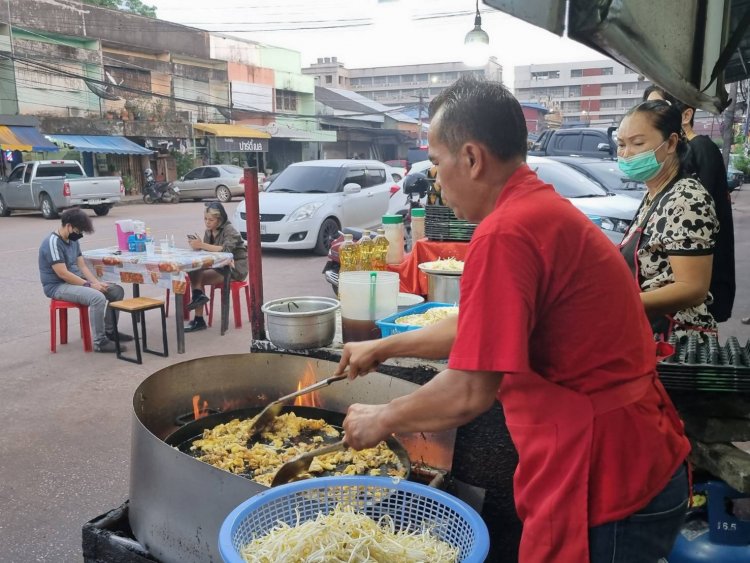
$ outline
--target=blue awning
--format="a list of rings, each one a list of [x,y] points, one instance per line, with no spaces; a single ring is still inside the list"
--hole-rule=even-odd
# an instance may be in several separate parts
[[[42,152],[49,151],[56,151],[59,149],[53,143],[44,138],[40,132],[33,126],[2,125],[0,128],[0,148],[7,150],[34,151]]]
[[[55,142],[67,145],[81,152],[112,154],[151,155],[154,151],[145,148],[123,137],[117,136],[104,136],[100,135],[92,136],[66,135],[48,135],[48,138]]]

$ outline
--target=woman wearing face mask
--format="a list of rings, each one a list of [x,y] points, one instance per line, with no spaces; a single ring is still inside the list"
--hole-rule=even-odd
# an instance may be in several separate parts
[[[618,165],[627,176],[646,183],[648,190],[632,224],[622,241],[620,248],[641,291],[641,299],[656,335],[665,340],[673,333],[679,337],[691,334],[716,333],[716,322],[707,309],[714,246],[719,228],[713,200],[700,182],[686,174],[684,167],[688,151],[681,129],[681,113],[665,101],[646,101],[631,109],[622,120],[618,132]]]

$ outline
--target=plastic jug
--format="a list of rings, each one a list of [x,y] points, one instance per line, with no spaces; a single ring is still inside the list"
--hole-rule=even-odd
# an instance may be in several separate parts
[[[342,337],[344,342],[359,341],[380,338],[380,330],[374,321],[396,313],[398,307],[399,275],[394,272],[375,271],[367,272],[357,272],[342,272],[339,277],[339,299],[341,303],[342,327]]]

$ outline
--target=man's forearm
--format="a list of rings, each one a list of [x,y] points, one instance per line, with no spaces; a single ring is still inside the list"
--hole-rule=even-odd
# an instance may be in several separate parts
[[[453,315],[438,323],[416,330],[398,334],[384,339],[381,348],[382,356],[386,358],[401,357],[412,357],[428,359],[444,359],[448,357],[456,334],[458,316]]]

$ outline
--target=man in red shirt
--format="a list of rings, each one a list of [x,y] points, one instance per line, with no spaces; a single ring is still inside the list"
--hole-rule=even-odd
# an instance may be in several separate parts
[[[656,375],[655,344],[635,285],[620,254],[599,229],[525,165],[527,130],[520,105],[501,84],[462,78],[432,102],[428,154],[437,167],[444,199],[458,217],[478,223],[465,260],[458,316],[433,326],[375,341],[346,344],[338,372],[348,367],[351,378],[369,372],[388,357],[449,358],[448,368],[415,392],[385,405],[351,405],[344,424],[347,441],[354,448],[370,447],[394,432],[438,431],[465,424],[500,400],[519,459],[514,479],[514,502],[524,526],[519,554],[520,562],[653,562],[668,555],[687,508],[688,489],[684,461],[690,448],[675,410]]]

